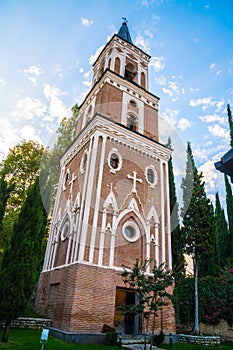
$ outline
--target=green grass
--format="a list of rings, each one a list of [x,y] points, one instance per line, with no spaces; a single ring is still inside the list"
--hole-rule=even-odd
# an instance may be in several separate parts
[[[226,345],[224,344],[218,346],[212,347],[203,346],[197,345],[181,344],[175,343],[177,344],[173,344],[172,350],[212,350],[210,349],[219,350],[232,350],[233,348],[233,344]],[[160,345],[160,348],[167,349],[169,349],[169,345]]]
[[[8,339],[8,343],[4,343],[0,342],[0,350],[40,350],[41,348],[40,340],[41,334],[41,330],[33,330],[11,329],[9,335]],[[49,341],[44,345],[44,350],[102,350],[100,349],[107,350],[116,350],[119,348],[115,346],[93,345],[82,345],[66,343],[49,335]],[[0,341],[2,338],[2,334],[3,330],[0,328]]]

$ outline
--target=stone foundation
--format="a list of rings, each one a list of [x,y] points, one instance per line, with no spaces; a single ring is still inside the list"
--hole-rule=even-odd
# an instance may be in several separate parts
[[[227,321],[223,320],[222,320],[216,325],[211,325],[200,323],[200,330],[201,334],[206,335],[216,335],[220,336],[223,341],[229,341],[233,342],[233,327],[229,325]]]
[[[221,340],[219,336],[198,336],[181,334],[179,336],[179,342],[182,343],[191,344],[195,344],[209,346],[215,346],[220,344],[221,342]]]
[[[52,321],[51,319],[39,318],[34,318],[20,317],[15,320],[11,322],[11,328],[33,329],[39,329],[51,327]],[[4,322],[0,322],[0,327],[4,328]]]

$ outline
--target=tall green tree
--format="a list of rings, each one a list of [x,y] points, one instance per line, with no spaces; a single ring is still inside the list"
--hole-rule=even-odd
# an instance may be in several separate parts
[[[191,144],[188,142],[187,149],[186,177],[182,179],[183,199],[184,206],[181,212],[183,220],[182,225],[183,223],[182,231],[184,236],[185,246],[185,252],[193,257],[194,265],[195,289],[195,314],[194,327],[195,333],[199,334],[198,305],[198,273],[199,269],[207,275],[211,273],[213,268],[212,263],[213,263],[214,243],[214,233],[213,228],[214,218],[213,207],[205,192],[204,183],[202,175],[198,173],[192,153]],[[186,207],[187,203],[187,200],[186,196],[190,194],[190,187],[192,190],[191,199],[188,208]]]
[[[227,109],[228,119],[230,134],[230,146],[233,147],[233,121],[232,114],[229,103],[227,106]]]
[[[30,186],[28,190],[26,200],[23,204],[17,221],[14,225],[13,232],[9,246],[4,252],[0,274],[0,319],[5,321],[5,326],[2,341],[7,343],[11,321],[18,317],[27,307],[29,301],[38,279],[45,247],[45,237],[47,222],[47,214],[44,208],[40,194],[39,179],[37,176],[35,183]]]
[[[230,254],[231,247],[230,240],[230,236],[224,210],[221,206],[219,198],[218,191],[215,196],[215,250],[215,256],[216,262],[220,269],[225,267],[229,259],[231,252]]]
[[[172,155],[168,161],[169,183],[170,206],[171,233],[172,255],[173,266],[173,270],[177,272],[179,271],[183,271],[184,267],[183,244],[179,220],[179,205],[177,200],[175,182],[173,168]],[[171,139],[170,136],[167,143],[167,147],[171,149]]]
[[[226,192],[226,204],[228,221],[230,238],[228,243],[229,247],[230,258],[233,260],[233,199],[231,186],[229,182],[228,177],[227,175],[224,175]]]

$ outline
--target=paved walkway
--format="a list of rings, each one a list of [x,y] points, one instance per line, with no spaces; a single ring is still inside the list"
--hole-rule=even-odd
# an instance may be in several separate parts
[[[125,344],[122,346],[129,348],[127,349],[138,350],[144,350],[144,344],[131,344],[125,345]],[[152,349],[155,350],[165,350],[160,348],[159,348],[155,346],[152,346]],[[149,350],[150,350],[150,344],[147,344],[147,345],[146,349]]]

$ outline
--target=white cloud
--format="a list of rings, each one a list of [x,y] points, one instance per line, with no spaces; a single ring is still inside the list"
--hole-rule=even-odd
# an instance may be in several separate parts
[[[211,70],[216,69],[217,66],[216,63],[212,63],[211,62],[210,67]]]
[[[37,78],[44,73],[41,68],[40,65],[32,65],[22,71],[28,76],[28,79],[32,84],[35,87],[37,83]]]
[[[57,74],[59,78],[63,78],[64,76],[63,70],[61,66],[60,65],[56,65],[56,74]]]
[[[199,88],[192,88],[191,86],[190,91],[191,92],[198,92],[199,90]]]
[[[48,84],[44,84],[43,87],[43,91],[46,98],[49,102],[49,113],[52,118],[58,118],[58,122],[60,123],[62,119],[68,115],[68,111],[59,97],[67,93],[61,91],[59,88],[51,86]]]
[[[218,174],[215,168],[213,160],[208,160],[205,164],[201,165],[198,169],[199,172],[202,172],[204,181],[205,181],[205,185],[206,191],[215,191],[216,187],[216,181],[218,177]]]
[[[146,36],[151,37],[149,38],[153,38],[153,33],[149,30],[145,30],[144,32]]]
[[[21,118],[30,119],[34,119],[32,118],[37,117],[41,118],[45,115],[47,108],[39,99],[35,98],[34,99],[28,96],[23,99],[19,100],[16,105],[16,110],[11,114],[15,117],[16,116]]]
[[[87,87],[90,88],[92,83],[93,82],[89,81],[85,80],[86,81],[82,81],[82,84]]]
[[[0,89],[1,89],[6,85],[6,81],[4,79],[0,78]]]
[[[169,89],[164,87],[162,89],[163,93],[169,95],[170,97],[173,96],[173,92]]]
[[[183,131],[192,126],[192,124],[188,119],[184,118],[180,118],[177,124],[177,127],[181,130]]]
[[[216,73],[217,76],[221,75],[222,71],[220,70],[219,69]]]
[[[42,143],[42,142],[39,136],[37,135],[36,130],[33,126],[29,125],[24,125],[20,131],[21,135],[21,139],[25,139],[27,141],[31,140],[39,142],[41,145]]]
[[[103,50],[104,46],[105,45],[103,45],[99,47],[94,54],[90,56],[89,61],[89,62],[91,65],[94,64],[94,63],[101,52]]]
[[[226,141],[228,142],[229,140],[229,132],[228,130],[223,128],[217,124],[213,125],[215,126],[208,126],[208,130],[211,134],[215,136],[215,137],[222,138]]]
[[[81,21],[84,26],[88,27],[92,25],[93,23],[93,21],[87,18],[83,18],[85,17],[81,18]]]
[[[1,124],[0,143],[0,160],[4,158],[7,154],[10,148],[11,148],[15,145],[20,141],[20,136],[19,131],[15,126],[13,123],[12,125],[8,119],[8,118],[1,117]]]
[[[156,76],[155,80],[157,84],[162,85],[166,85],[166,80],[165,76],[161,75],[160,76]]]
[[[209,115],[199,116],[199,119],[202,121],[207,123],[218,122],[221,124],[226,124],[226,118],[218,116],[219,115],[214,114],[213,115]]]
[[[135,40],[135,46],[137,46],[147,53],[150,52],[150,47],[149,45],[141,34],[138,34]]]
[[[193,99],[190,100],[189,105],[193,107],[202,106],[203,111],[204,110],[208,108],[209,106],[213,106],[215,104],[212,100],[212,97],[207,97],[203,98],[199,98],[195,100]]]
[[[198,42],[199,44],[199,39],[200,38],[197,37],[193,38],[193,42],[197,44]]]
[[[36,65],[32,65],[30,66],[29,67],[29,68],[23,70],[23,72],[27,74],[31,74],[37,76],[39,76],[43,74],[43,72],[40,66],[41,65],[35,66]]]
[[[163,70],[165,66],[165,61],[164,57],[155,57],[155,56],[151,58],[149,65],[153,67],[156,72]]]

